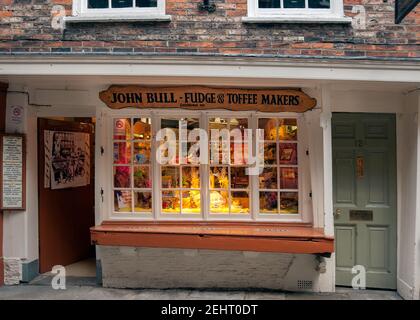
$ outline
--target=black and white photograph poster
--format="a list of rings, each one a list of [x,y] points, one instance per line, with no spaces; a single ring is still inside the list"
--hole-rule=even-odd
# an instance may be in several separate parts
[[[45,186],[49,179],[51,189],[60,189],[84,186],[90,184],[90,145],[89,134],[80,132],[46,131],[44,135],[49,137],[45,141],[45,151],[46,165],[50,169],[45,171],[46,175],[44,182]]]

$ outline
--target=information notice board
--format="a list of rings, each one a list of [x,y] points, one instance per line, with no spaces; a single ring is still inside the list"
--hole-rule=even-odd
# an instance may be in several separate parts
[[[1,178],[0,191],[0,210],[25,210],[26,187],[25,185],[26,159],[25,152],[26,148],[25,143],[25,135],[19,134],[0,134],[0,148],[1,152],[0,163],[0,174]]]

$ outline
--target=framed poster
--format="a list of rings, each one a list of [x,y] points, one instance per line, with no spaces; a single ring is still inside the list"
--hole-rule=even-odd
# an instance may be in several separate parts
[[[1,152],[0,165],[1,174],[0,195],[0,210],[26,210],[26,181],[25,177],[26,167],[26,152],[25,135],[21,134],[0,134],[0,148]]]

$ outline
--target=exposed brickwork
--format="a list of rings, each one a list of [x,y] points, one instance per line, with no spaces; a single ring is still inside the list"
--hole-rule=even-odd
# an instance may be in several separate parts
[[[172,15],[172,22],[147,23],[135,22],[101,23],[87,23],[70,25],[62,32],[51,27],[53,5],[62,5],[71,14],[72,0],[0,0],[0,53],[6,54],[43,53],[57,54],[61,53],[132,54],[202,54],[296,56],[404,58],[420,58],[420,7],[413,12],[399,25],[394,25],[394,0],[344,0],[346,16],[356,16],[352,11],[362,4],[366,12],[366,28],[360,28],[347,24],[246,24],[241,22],[241,18],[247,14],[247,0],[215,0],[217,11],[211,14],[199,12],[197,8],[201,0],[167,0],[167,14]]]

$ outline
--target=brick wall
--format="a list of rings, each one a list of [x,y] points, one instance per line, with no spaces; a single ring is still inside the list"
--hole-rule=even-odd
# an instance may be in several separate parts
[[[240,18],[247,15],[247,0],[215,0],[217,7],[216,13],[200,13],[197,8],[201,0],[167,0],[167,14],[172,15],[172,22],[145,23],[141,22],[89,23],[69,25],[65,30],[52,29],[52,7],[61,4],[67,11],[67,15],[71,15],[72,0],[0,0],[0,54],[50,53],[55,54],[69,53],[112,54],[171,54],[254,55],[306,57],[306,56],[337,57],[416,58],[420,58],[420,8],[413,12],[399,25],[394,25],[394,0],[344,0],[346,15],[355,17],[361,24],[244,24]],[[359,13],[364,10],[366,14]]]

